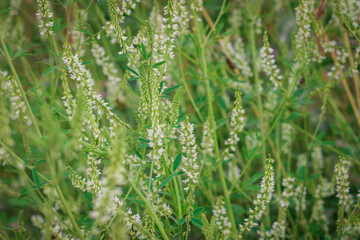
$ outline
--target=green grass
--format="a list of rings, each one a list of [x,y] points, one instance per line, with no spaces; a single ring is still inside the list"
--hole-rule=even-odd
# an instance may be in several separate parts
[[[360,137],[359,38],[360,10],[357,1],[290,0],[204,1],[185,0],[181,1],[56,0],[0,1],[0,239],[260,239],[357,239],[360,235],[359,209],[360,205]]]

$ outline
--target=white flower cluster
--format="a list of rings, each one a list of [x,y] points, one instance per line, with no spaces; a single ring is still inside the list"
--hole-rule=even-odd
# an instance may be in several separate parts
[[[97,65],[101,66],[103,74],[107,77],[109,81],[107,81],[108,92],[110,96],[110,98],[119,99],[117,100],[123,101],[124,100],[123,93],[121,92],[119,84],[122,80],[119,75],[118,71],[114,64],[106,54],[104,48],[100,46],[97,42],[94,41],[92,45],[91,52],[94,57],[96,61]]]
[[[277,89],[283,77],[280,74],[280,69],[276,66],[275,61],[274,51],[270,46],[267,33],[265,31],[264,38],[264,45],[261,49],[260,53],[262,65],[265,72],[270,79],[270,81],[274,84],[275,88],[276,89]]]
[[[297,58],[303,59],[306,60],[308,59],[308,55],[307,46],[306,44],[311,32],[311,16],[312,12],[313,0],[301,0],[299,5],[296,9],[296,22],[298,29],[295,39],[296,48],[299,54],[298,54]]]
[[[49,223],[50,227],[50,231],[56,239],[67,240],[73,240],[77,239],[72,234],[72,230],[68,227],[72,225],[69,219],[60,218],[60,211],[59,207],[63,205],[62,204],[58,195],[55,189],[51,188],[52,187],[45,186],[43,190],[46,198],[50,200],[54,204],[49,208],[45,208],[41,209],[42,214],[47,217],[46,222],[41,215],[37,214],[31,216],[31,220],[33,225],[38,228],[41,229],[41,233],[43,237],[42,239],[45,239],[46,233],[45,228],[46,230]],[[71,211],[76,212],[79,207],[76,203],[71,207]]]
[[[241,172],[240,168],[239,168],[237,163],[234,158],[230,163],[228,170],[228,174],[230,181],[233,181],[231,182],[237,181],[237,180],[240,176]]]
[[[203,0],[192,0],[191,6],[190,4],[192,10],[195,11],[200,12],[202,10]]]
[[[175,46],[174,43],[175,39],[179,34],[179,21],[181,21],[178,10],[175,7],[173,1],[169,1],[168,5],[164,7],[164,15],[168,17],[162,17],[161,22],[160,33],[154,35],[154,51],[153,62],[158,63],[164,61],[169,61],[170,59],[174,59],[174,52],[173,50]],[[166,71],[166,67],[169,63],[164,63],[164,71]],[[155,73],[159,72],[159,70],[155,68]]]
[[[336,186],[335,190],[338,194],[336,195],[339,199],[339,205],[345,205],[348,199],[348,194],[350,190],[349,185],[349,165],[350,163],[344,159],[345,158],[340,157],[338,163],[336,164],[334,172],[336,173]]]
[[[39,10],[38,8],[36,15],[39,21],[39,24],[40,34],[43,36],[47,34],[51,35],[53,32],[52,28],[54,24],[53,19],[52,21],[53,13],[49,8],[49,5],[47,0],[37,0]]]
[[[274,161],[271,157],[266,159],[265,174],[261,182],[261,189],[259,193],[254,201],[254,208],[249,209],[250,214],[248,218],[245,219],[243,224],[240,224],[239,240],[245,238],[248,232],[254,227],[258,225],[255,221],[260,220],[264,212],[265,212],[266,206],[270,201],[272,197],[274,189],[275,182],[274,178],[273,167],[272,165]]]
[[[151,204],[152,202],[152,207],[156,213],[157,213],[161,216],[170,216],[172,213],[171,209],[167,203],[165,202],[163,197],[159,196],[159,194],[152,194],[151,196],[150,194]]]
[[[307,188],[302,185],[298,186],[297,186],[295,190],[295,196],[296,196],[294,200],[296,205],[296,210],[299,214],[300,209],[302,212],[306,207],[306,200]]]
[[[174,9],[176,12],[174,19],[174,23],[175,21],[178,25],[180,34],[185,33],[187,33],[189,28],[189,20],[190,20],[189,16],[189,12],[186,7],[186,0],[178,0],[174,1]]]
[[[295,178],[287,177],[288,178],[283,178],[282,183],[282,184],[284,188],[281,196],[279,201],[280,205],[279,215],[278,217],[278,221],[274,222],[270,231],[265,232],[264,236],[260,239],[265,239],[265,235],[266,236],[272,239],[278,239],[285,238],[286,225],[286,221],[287,211],[290,204],[290,198],[294,196],[295,194],[294,190],[294,186]]]
[[[245,138],[245,143],[247,151],[250,152],[256,147],[258,143],[257,136],[256,132],[254,131],[252,132],[249,133],[251,134],[247,134]]]
[[[225,204],[222,198],[223,197],[219,197],[212,212],[215,218],[215,222],[220,234],[220,238],[221,240],[228,239],[229,236],[231,232],[231,222],[230,222],[228,217],[227,216],[227,212],[225,206]]]
[[[136,4],[131,0],[127,1],[124,5],[123,3],[123,7],[121,10],[117,5],[117,1],[115,0],[109,0],[108,4],[111,18],[111,22],[106,25],[105,24],[105,29],[107,28],[111,29],[106,31],[111,37],[111,39],[117,39],[117,41],[122,49],[119,53],[120,54],[127,53],[133,51],[134,49],[133,45],[129,46],[126,42],[127,37],[123,34],[125,34],[123,30],[120,25],[124,20],[124,14],[131,13],[131,8],[127,8],[127,6],[134,7],[135,9]],[[130,2],[131,4],[128,3]]]
[[[320,146],[319,145],[315,145],[317,146],[314,146],[312,151],[311,154],[312,161],[314,170],[319,173],[320,173],[324,166],[324,161],[322,151]]]
[[[283,178],[282,182],[282,186],[284,187],[280,201],[280,206],[284,208],[289,206],[290,204],[289,199],[295,195],[294,188],[294,186],[295,178],[287,177],[288,178]]]
[[[92,99],[95,94],[93,89],[94,81],[89,70],[87,70],[80,60],[78,54],[73,55],[70,50],[69,46],[65,46],[65,50],[62,58],[63,62],[67,68],[71,79],[76,81],[77,88],[82,90],[87,98],[86,99],[85,115],[83,124],[90,130],[95,140],[102,136],[95,116],[92,109],[96,108],[95,107],[95,101]]]
[[[120,23],[124,23],[125,17],[125,15],[131,15],[132,11],[136,8],[137,3],[141,2],[140,1],[140,0],[125,0],[121,2],[121,6],[122,7],[118,8],[118,13],[119,21]]]
[[[311,219],[312,219],[323,224],[323,228],[325,232],[328,232],[329,228],[328,230],[329,221],[326,214],[324,206],[324,202],[323,198],[326,197],[333,195],[333,187],[330,185],[332,184],[325,179],[323,180],[322,180],[320,184],[317,185],[315,192],[315,202],[312,209]]]
[[[203,136],[201,144],[201,148],[202,148],[204,154],[210,156],[210,157],[214,157],[215,156],[214,151],[214,142],[213,133],[214,129],[211,128],[209,119],[207,119],[204,124],[203,132]],[[208,165],[210,161],[206,161],[205,164]]]
[[[144,228],[143,223],[139,214],[132,215],[132,211],[130,207],[126,213],[125,211],[125,215],[124,220],[126,224],[126,228],[129,230],[129,234],[133,237],[137,239],[151,239],[148,235],[144,230]]]
[[[87,181],[85,177],[81,177],[75,170],[68,166],[66,169],[66,171],[69,175],[69,178],[71,182],[74,187],[79,189],[85,192],[86,190],[87,192]]]
[[[164,154],[165,152],[163,140],[165,136],[163,130],[165,126],[165,124],[161,124],[154,127],[154,129],[147,129],[148,137],[148,138],[150,142],[148,143],[149,145],[152,149],[147,155],[150,159],[154,160],[154,164],[155,166],[154,170],[156,174],[155,177],[159,177],[162,173],[162,169],[161,158]]]
[[[338,49],[334,51],[337,57],[337,62],[332,66],[330,71],[328,73],[328,77],[332,77],[337,80],[341,77],[340,76],[339,70],[345,69],[344,68],[346,63],[349,56],[348,52],[344,49]]]
[[[297,164],[296,162],[297,169],[298,169],[303,166],[305,167],[306,165],[306,160],[307,156],[306,153],[302,153],[298,155]]]
[[[185,191],[189,193],[193,193],[195,189],[196,184],[198,183],[199,167],[197,161],[197,148],[196,141],[195,137],[193,133],[194,129],[193,124],[190,124],[187,116],[186,119],[181,123],[180,138],[180,142],[182,146],[182,163],[184,164],[183,171],[187,174],[187,179],[182,181],[186,184]]]
[[[278,94],[274,91],[269,91],[265,94],[264,109],[264,115],[265,123],[264,121],[265,128],[268,128],[268,125],[272,120],[274,118],[275,108],[277,105],[278,99]],[[262,93],[262,86],[260,90]],[[263,81],[262,82],[263,84]]]
[[[122,192],[120,188],[115,189],[111,189],[104,187],[97,195],[93,200],[93,209],[90,213],[90,217],[95,220],[98,224],[103,225],[107,224],[111,219],[114,214],[116,214],[118,208],[122,206],[124,204],[123,203],[118,197]],[[97,231],[97,229],[94,230]]]
[[[56,218],[56,219],[58,222],[59,223],[52,222],[50,229],[53,235],[56,239],[65,240],[74,240],[77,238],[73,238],[72,235],[71,235],[64,233],[64,227],[60,219]],[[46,228],[46,224],[47,224],[44,219],[41,215],[32,215],[31,218],[32,225],[40,229],[41,229],[41,234],[43,235],[43,239],[45,239],[46,234],[45,230]]]
[[[253,74],[248,62],[246,54],[245,55],[244,44],[242,38],[239,36],[233,44],[228,40],[224,39],[221,43],[222,48],[224,52],[228,59],[231,59],[237,69],[239,69],[242,75],[243,76],[247,77],[251,77]]]
[[[235,155],[233,155],[236,150],[236,146],[240,139],[239,140],[238,134],[239,134],[243,131],[245,124],[245,110],[243,109],[241,97],[241,92],[236,92],[235,95],[236,99],[235,100],[235,105],[232,111],[231,119],[230,124],[231,131],[230,132],[230,137],[225,141],[225,145],[227,146],[223,154],[223,160],[227,160],[233,157]]]
[[[10,116],[12,120],[18,119],[24,122],[27,126],[31,126],[31,121],[27,115],[26,113],[26,109],[25,102],[23,101],[19,87],[18,87],[14,77],[12,75],[8,77],[7,77],[5,81],[3,84],[2,88],[10,101],[11,105],[11,116]]]
[[[94,196],[98,196],[101,192],[102,188],[100,181],[100,177],[101,173],[99,168],[98,167],[99,164],[101,164],[101,160],[97,158],[96,154],[92,152],[89,152],[87,158],[87,166],[86,172],[88,180],[86,183],[87,183],[87,191],[91,192]]]
[[[359,17],[360,13],[360,2],[357,0],[342,0],[340,1],[339,1],[342,13],[347,16],[354,28],[354,29],[358,29],[360,25],[360,21]]]
[[[122,187],[125,183],[125,173],[126,171],[124,166],[126,159],[126,142],[124,138],[123,128],[119,127],[115,129],[116,133],[111,139],[110,158],[110,164],[104,166],[103,173],[100,182],[100,189],[93,200],[93,209],[90,214],[91,218],[96,222],[98,226],[103,226],[110,221],[113,215],[123,206],[123,202],[118,198],[122,193]],[[95,231],[98,229],[94,229]]]
[[[358,73],[359,73],[359,70],[357,68],[359,67],[360,63],[360,47],[357,47],[355,51],[354,62],[354,68],[352,70],[353,72]]]
[[[64,106],[66,110],[68,120],[70,120],[73,118],[74,110],[76,107],[76,100],[71,93],[66,76],[66,74],[64,71],[60,71],[60,78],[62,82],[63,91],[63,95],[62,98]]]
[[[282,140],[282,144],[281,149],[283,153],[288,154],[290,150],[292,142],[293,129],[291,125],[292,124],[286,123],[282,123],[281,126],[282,130],[282,134],[281,136]]]
[[[95,114],[96,113],[100,116],[104,114],[110,123],[109,131],[111,137],[114,133],[114,129],[119,125],[126,125],[112,112],[110,107],[107,107],[108,103],[104,102],[101,96],[95,93],[93,89],[94,81],[90,72],[82,63],[79,58],[78,54],[73,55],[70,50],[70,46],[65,46],[65,50],[62,58],[63,62],[67,68],[71,79],[76,81],[77,89],[81,89],[84,93],[86,97],[85,116],[83,124],[89,129],[91,130],[91,133],[95,140],[98,140],[100,147],[104,147],[106,140],[104,136],[102,135],[97,122]]]

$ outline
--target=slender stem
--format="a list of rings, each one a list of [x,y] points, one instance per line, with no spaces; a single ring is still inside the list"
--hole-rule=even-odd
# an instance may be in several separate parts
[[[23,89],[22,85],[15,69],[10,56],[8,52],[4,41],[3,38],[0,38],[0,42],[4,52],[9,66],[13,74],[18,87],[21,93],[21,95],[24,101],[28,112],[30,116],[32,122],[38,135],[41,135],[41,133],[36,120],[32,111],[24,90]]]
[[[342,26],[343,37],[348,53],[349,57],[349,61],[352,68],[356,68],[358,66],[355,66],[353,56],[352,54],[350,42],[348,34],[344,28]],[[359,82],[359,78],[357,72],[353,70],[352,73],[354,84],[355,91],[357,102],[358,108],[360,105],[360,95]]]
[[[11,58],[7,50],[4,40],[0,37],[0,42],[6,57],[9,66],[13,74],[24,101],[32,122],[35,128],[36,132],[39,137],[42,137],[42,134],[39,128],[36,120],[32,111],[29,103],[27,99],[25,91],[24,91],[19,78],[15,69],[12,63]],[[51,183],[54,185],[56,190],[69,217],[77,234],[80,239],[84,239],[81,231],[74,217],[72,212],[68,206],[68,205],[57,182],[53,181],[49,183]],[[56,176],[55,171],[50,160],[48,155],[47,154],[46,159],[50,168],[51,173],[52,171],[52,177]]]
[[[182,47],[181,49],[182,44],[182,40],[180,43],[180,48],[179,48],[180,53],[178,55],[177,53],[178,62],[180,66],[181,79],[183,83],[185,89],[190,101],[196,112],[201,122],[204,122],[204,120],[201,114],[199,109],[195,103],[194,99],[193,98],[189,88],[187,84],[184,72],[183,62],[181,57],[182,51]]]
[[[251,47],[252,60],[252,64],[254,76],[256,92],[257,102],[257,108],[259,112],[260,128],[262,139],[264,136],[264,130],[265,130],[264,126],[263,109],[261,91],[261,85],[259,77],[259,75],[257,67],[257,55],[255,37],[254,25],[255,21],[251,21],[249,31],[249,39]],[[262,146],[262,150],[263,160],[267,159],[266,158],[266,146],[264,145]]]
[[[225,176],[222,165],[222,161],[220,161],[220,155],[218,141],[217,137],[215,120],[213,107],[212,103],[213,101],[212,92],[207,74],[208,74],[206,55],[204,50],[205,48],[201,34],[201,30],[199,25],[196,21],[196,34],[200,49],[200,64],[203,76],[202,77],[205,82],[206,89],[206,93],[208,108],[208,115],[210,119],[210,125],[213,130],[214,147],[217,161],[217,166],[219,173],[224,196],[228,210],[232,228],[233,235],[237,233],[236,224],[232,208],[230,197],[230,193],[227,187]]]
[[[156,214],[153,209],[151,205],[147,200],[140,190],[139,190],[133,182],[128,179],[128,181],[131,185],[134,190],[138,195],[144,203],[146,207],[149,211],[149,212],[158,228],[163,238],[163,239],[168,240],[170,240],[169,239],[165,231],[161,222]]]
[[[360,126],[360,114],[357,107],[354,99],[351,92],[345,76],[341,68],[338,68],[339,75],[343,85],[348,99],[349,99],[350,103],[351,106],[355,114],[356,119],[359,126]],[[338,63],[338,62],[336,54],[334,50],[333,49],[330,53],[333,60],[336,66]],[[326,43],[329,44],[330,41],[324,29],[322,29],[324,34],[324,38]]]
[[[271,126],[265,134],[260,143],[250,157],[242,171],[237,179],[232,185],[229,191],[231,194],[231,192],[235,186],[235,185],[239,183],[241,178],[249,167],[254,159],[255,159],[256,154],[262,147],[262,146],[280,120],[288,105],[288,100],[283,100],[280,104],[280,111],[276,114],[276,118]],[[295,88],[297,82],[298,76],[296,76],[294,81],[290,87],[289,94],[289,96],[291,96]],[[297,73],[300,74],[301,70]]]

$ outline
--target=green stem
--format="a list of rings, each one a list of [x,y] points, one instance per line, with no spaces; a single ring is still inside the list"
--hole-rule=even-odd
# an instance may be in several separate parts
[[[18,87],[21,93],[21,95],[24,101],[31,120],[33,124],[38,135],[41,135],[41,133],[36,120],[34,116],[24,90],[23,89],[22,85],[15,69],[10,56],[8,52],[4,41],[3,38],[0,38],[0,42],[2,47],[9,66],[13,74]]]
[[[254,76],[256,92],[257,102],[257,107],[259,112],[260,128],[262,138],[264,138],[264,132],[265,128],[264,127],[263,108],[261,92],[261,85],[259,77],[259,75],[257,67],[257,55],[255,37],[254,26],[254,22],[253,20],[250,24],[249,33],[249,39],[251,47],[252,63]],[[264,145],[262,146],[262,150],[263,160],[267,159],[266,158],[266,146]]]
[[[280,120],[288,105],[288,100],[283,100],[280,104],[280,111],[279,111],[275,114],[276,118],[271,126],[265,134],[262,140],[253,153],[250,157],[245,166],[241,172],[238,178],[232,185],[229,191],[231,194],[231,192],[237,183],[239,183],[241,178],[249,167],[254,159],[255,159],[256,153],[260,150],[267,139],[273,130]],[[299,77],[297,76],[296,76],[294,81],[290,87],[288,96],[292,96],[294,90]],[[298,74],[299,76],[302,71],[299,71]]]
[[[214,145],[217,162],[217,167],[219,172],[222,188],[229,214],[230,222],[231,220],[232,230],[233,234],[237,234],[236,224],[232,208],[230,197],[230,193],[228,190],[226,183],[225,176],[222,165],[222,161],[220,161],[220,155],[218,141],[217,137],[215,120],[213,107],[212,102],[213,102],[212,93],[208,77],[208,73],[206,57],[205,50],[204,52],[205,47],[203,44],[201,33],[201,30],[198,23],[196,21],[196,34],[200,49],[200,64],[203,76],[202,77],[205,82],[206,89],[206,93],[208,108],[208,115],[210,119],[210,125],[212,129],[214,129],[213,133]]]
[[[39,128],[36,120],[32,111],[29,103],[26,97],[25,91],[24,91],[19,78],[15,69],[12,63],[11,58],[7,50],[4,40],[0,37],[0,42],[6,57],[9,66],[13,74],[24,101],[31,120],[35,128],[37,134],[41,139],[42,135],[42,134]],[[57,182],[55,181],[56,182],[52,182],[52,183],[55,187],[58,194],[67,213],[79,238],[84,239],[82,235],[81,231],[70,209],[67,204],[67,203]],[[49,156],[46,156],[46,159],[49,165],[50,169],[52,173],[52,177],[56,177],[55,171],[50,161]]]
[[[161,222],[154,211],[151,205],[147,200],[145,197],[137,187],[128,179],[128,181],[134,190],[138,195],[140,198],[144,203],[149,212],[158,228],[163,238],[163,239],[168,240],[170,240],[169,239],[165,231]]]

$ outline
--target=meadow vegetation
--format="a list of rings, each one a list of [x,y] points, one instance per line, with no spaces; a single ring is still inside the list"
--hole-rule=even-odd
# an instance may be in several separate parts
[[[210,240],[227,239],[360,239],[360,89],[359,84],[360,44],[360,0],[149,0],[1,0],[0,5],[0,239],[203,239]]]

